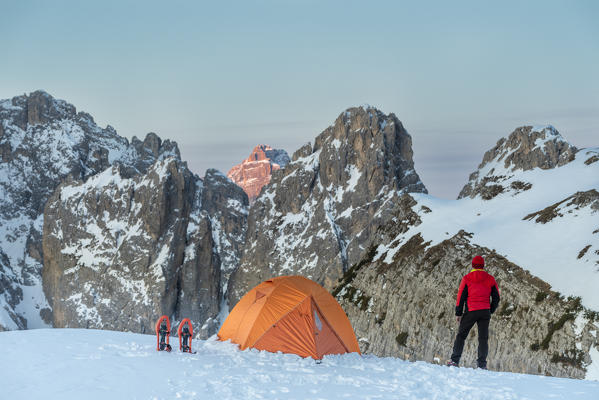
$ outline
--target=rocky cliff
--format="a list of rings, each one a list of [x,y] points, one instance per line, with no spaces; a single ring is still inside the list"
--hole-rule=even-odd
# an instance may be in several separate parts
[[[263,186],[267,185],[270,181],[272,173],[288,164],[290,160],[286,150],[274,149],[267,145],[258,145],[252,151],[249,157],[231,169],[227,174],[228,178],[244,189],[251,204],[258,196]]]
[[[127,179],[116,165],[84,182],[68,183],[61,186],[49,200],[45,208],[43,241],[44,259],[43,279],[45,291],[53,308],[54,327],[88,327],[149,332],[155,315],[175,314],[179,290],[184,297],[185,289],[183,285],[198,280],[188,271],[200,271],[197,260],[207,257],[205,290],[218,299],[219,260],[212,251],[213,246],[208,222],[198,218],[191,225],[196,229],[187,230],[189,215],[195,202],[199,202],[198,183],[175,159],[167,159],[154,165],[145,173]],[[176,273],[189,277],[182,280]],[[209,295],[203,300],[211,300]]]
[[[1,261],[0,270],[0,326],[10,329],[50,326],[89,327],[148,332],[157,314],[165,313],[175,318],[188,317],[201,326],[202,337],[212,334],[217,326],[216,318],[222,302],[222,291],[232,270],[237,266],[245,233],[248,203],[246,194],[217,170],[208,170],[204,180],[192,174],[181,160],[177,145],[150,132],[142,142],[134,137],[130,144],[110,127],[100,129],[89,114],[75,111],[75,107],[44,92],[0,101],[2,161],[0,165],[1,186],[3,203],[0,207],[0,222],[5,231],[0,236]]]
[[[120,163],[131,173],[144,170],[157,159],[169,156],[179,157],[177,145],[167,140],[163,142],[154,134],[149,134],[144,141],[134,139],[130,145],[125,138],[119,137],[113,127],[99,128],[89,114],[76,111],[74,106],[62,100],[58,100],[43,91],[37,92],[0,101],[0,325],[0,329],[21,329],[51,326],[51,309],[42,291],[41,274],[43,260],[42,243],[43,210],[47,200],[62,181],[69,178],[82,179],[101,172],[114,163]]]
[[[234,272],[229,285],[230,304],[234,305],[245,292],[256,284],[272,276],[298,274],[306,276],[331,289],[351,264],[355,263],[370,244],[381,222],[388,219],[401,192],[427,192],[414,169],[410,136],[394,114],[386,115],[373,107],[365,106],[349,109],[341,114],[336,121],[316,138],[314,145],[307,144],[294,154],[290,163],[283,169],[274,172],[270,184],[266,186],[251,208],[248,218],[248,232],[239,269]]]
[[[474,255],[483,255],[486,259],[486,269],[496,277],[502,298],[499,308],[491,319],[489,368],[494,370],[584,378],[586,366],[592,361],[588,353],[597,343],[596,335],[599,328],[598,314],[582,308],[579,298],[566,298],[551,290],[550,286],[495,252],[472,243],[472,234],[463,231],[435,246],[417,234],[406,239],[392,257],[387,258],[387,246],[373,246],[361,261],[350,268],[333,292],[351,320],[363,352],[384,356],[397,356],[409,360],[422,360],[442,364],[450,355],[457,329],[454,313],[455,296],[461,277],[469,271],[470,261]],[[461,365],[476,367],[477,349],[476,328],[472,328]],[[397,225],[389,224],[383,228],[389,233],[397,229]]]
[[[218,324],[216,317],[220,310],[223,260],[225,273],[238,258],[235,241],[240,235],[231,231],[243,225],[247,201],[243,192],[215,170],[209,170],[204,182],[195,176],[177,158],[167,158],[152,165],[146,173],[126,178],[118,166],[114,166],[84,182],[71,182],[61,185],[47,203],[44,216],[44,264],[43,275],[44,289],[53,308],[53,323],[55,327],[87,327],[144,332],[152,332],[155,317],[164,314],[172,316],[175,322],[187,317],[198,327],[202,327],[201,336],[206,337],[214,333]],[[235,203],[224,209],[221,198]]]
[[[249,205],[247,196],[244,191],[216,169],[208,169],[204,178],[204,186],[201,198],[201,209],[210,217],[215,247],[221,261],[221,276],[220,283],[222,293],[226,291],[229,278],[234,270],[238,268],[245,240]],[[222,303],[225,299],[219,299]]]

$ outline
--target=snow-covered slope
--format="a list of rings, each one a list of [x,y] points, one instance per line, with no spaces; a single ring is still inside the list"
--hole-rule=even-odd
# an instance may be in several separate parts
[[[19,399],[143,399],[360,399],[511,399],[599,399],[599,382],[445,367],[419,362],[414,363],[392,358],[356,355],[326,356],[321,364],[294,355],[276,354],[254,350],[240,351],[232,344],[211,340],[193,342],[195,354],[156,352],[155,336],[106,331],[65,329],[0,332],[0,346],[3,350],[0,366],[2,373],[2,398]],[[599,378],[599,371],[595,371],[595,378]]]
[[[494,170],[493,176],[502,178],[496,180],[504,189],[488,200],[481,194],[453,201],[440,199],[424,194],[412,194],[417,203],[413,208],[423,222],[397,238],[389,247],[397,250],[405,240],[420,232],[425,240],[433,245],[451,237],[461,230],[473,233],[472,242],[495,250],[550,284],[556,290],[565,295],[581,296],[585,306],[599,311],[599,161],[599,147],[578,150],[573,160],[551,169],[534,168],[526,170],[506,166],[496,160],[481,167],[479,176],[486,176],[489,171]],[[390,261],[396,252],[388,252],[386,258]]]

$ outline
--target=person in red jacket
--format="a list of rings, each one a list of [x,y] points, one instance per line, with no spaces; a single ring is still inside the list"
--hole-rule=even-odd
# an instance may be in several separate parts
[[[488,341],[488,330],[491,316],[497,308],[500,299],[498,286],[493,276],[484,270],[484,259],[480,256],[475,256],[472,261],[472,270],[462,278],[458,291],[455,311],[456,319],[459,324],[458,332],[454,344],[451,360],[447,362],[448,366],[458,366],[464,346],[465,341],[471,329],[476,322],[478,330],[478,357],[477,362],[478,368],[487,369]]]

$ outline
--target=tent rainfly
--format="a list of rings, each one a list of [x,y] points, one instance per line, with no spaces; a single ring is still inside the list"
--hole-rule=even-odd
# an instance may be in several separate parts
[[[302,276],[283,276],[264,281],[246,294],[232,310],[218,333],[219,340],[230,340],[243,350],[249,347],[274,352],[292,353],[304,357],[319,359],[328,354],[340,354],[352,352],[361,353],[352,327],[344,311],[331,294],[318,284]]]

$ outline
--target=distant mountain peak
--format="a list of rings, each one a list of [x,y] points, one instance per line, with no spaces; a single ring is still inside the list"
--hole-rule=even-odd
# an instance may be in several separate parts
[[[562,136],[552,125],[534,126],[529,125],[516,128],[507,138],[503,138],[498,141],[495,147],[487,152],[483,158],[483,162],[479,168],[483,167],[492,161],[502,161],[506,169],[514,170],[518,169],[526,171],[536,168],[549,169],[564,165],[572,160],[577,148],[569,144]]]
[[[131,143],[133,147],[137,150],[140,155],[145,153],[153,157],[163,158],[169,156],[173,156],[180,160],[180,152],[177,143],[168,139],[163,141],[155,132],[148,132],[143,141],[134,136]]]
[[[470,175],[469,181],[462,190],[458,198],[482,196],[486,200],[494,197],[503,191],[499,182],[514,176],[518,171],[528,171],[537,168],[544,170],[560,167],[574,160],[578,149],[572,145],[551,125],[527,125],[516,128],[507,138],[501,138],[494,147],[485,153],[482,161],[477,170]],[[521,182],[525,186],[531,183]]]
[[[56,120],[71,118],[76,117],[76,108],[71,104],[63,100],[57,99],[41,89],[28,94],[16,96],[11,99],[0,100],[0,113],[5,112],[5,113],[18,114],[18,118],[15,118],[15,122],[21,129],[25,129],[27,125],[35,125],[47,123]]]
[[[281,149],[273,149],[270,145],[258,144],[252,151],[248,157],[239,164],[235,166],[228,172],[227,176],[244,190],[248,196],[251,203],[258,197],[263,186],[269,183],[273,171],[277,170],[287,165],[290,160],[286,151]]]
[[[279,167],[283,167],[290,161],[288,155],[286,151],[281,149],[273,149],[271,146],[263,144],[258,144],[252,151],[248,158],[244,161],[248,162],[259,161],[265,161],[267,160],[275,164],[279,165]]]

